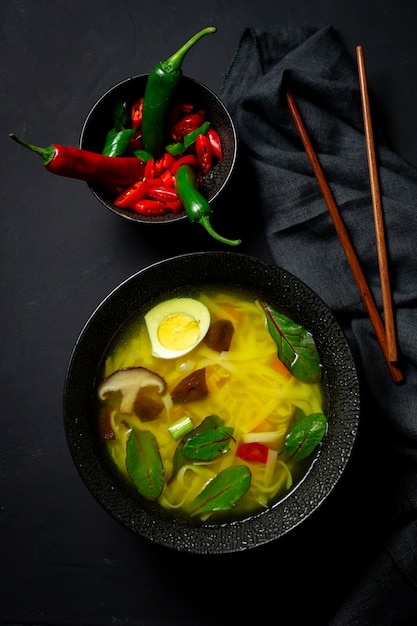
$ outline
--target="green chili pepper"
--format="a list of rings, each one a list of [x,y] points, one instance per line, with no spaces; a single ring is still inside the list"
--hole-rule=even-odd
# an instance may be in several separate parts
[[[133,129],[129,128],[129,114],[127,110],[126,103],[118,101],[115,106],[112,117],[113,121],[113,128],[106,133],[105,144],[101,154],[113,157],[124,155],[128,149],[129,143],[135,132]]]
[[[140,159],[143,163],[147,163],[148,161],[152,159],[152,156],[147,152],[143,150],[134,150],[133,152],[134,156],[135,156]]]
[[[167,145],[165,148],[166,151],[173,156],[177,156],[183,153],[195,142],[198,135],[207,133],[210,127],[210,122],[206,120],[203,124],[193,131],[184,136],[183,142],[175,142]]]
[[[198,184],[195,172],[191,166],[184,164],[179,166],[175,174],[175,179],[176,191],[185,209],[187,215],[190,221],[201,224],[212,237],[225,244],[235,246],[241,243],[241,239],[231,240],[226,238],[218,234],[213,228],[210,222],[210,216],[212,213],[212,207],[198,190]]]
[[[210,127],[210,123],[211,122],[207,121],[200,126],[196,129],[185,135],[183,141],[185,148],[187,148],[193,144],[196,140],[197,136],[201,134],[202,135],[206,134]]]
[[[144,96],[142,126],[142,134],[144,149],[155,158],[159,157],[163,152],[167,121],[171,105],[180,85],[182,74],[182,65],[185,55],[198,40],[207,34],[216,32],[216,27],[206,27],[193,36],[176,52],[167,59],[156,64],[149,75]]]
[[[105,141],[105,145],[102,151],[102,154],[107,156],[116,157],[124,155],[127,151],[130,141],[135,133],[135,129],[126,129],[118,131],[114,128],[107,133]]]
[[[167,152],[173,156],[177,156],[185,152],[186,148],[183,143],[179,142],[175,142],[175,143],[168,144],[165,148]]]
[[[125,102],[118,101],[115,106],[113,113],[113,120],[114,130],[119,131],[124,130],[131,127],[130,126],[129,112]]]

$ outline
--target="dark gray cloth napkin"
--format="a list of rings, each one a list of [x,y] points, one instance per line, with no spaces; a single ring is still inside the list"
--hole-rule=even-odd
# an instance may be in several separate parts
[[[328,519],[330,533],[338,533],[331,543],[333,565],[338,562],[338,571],[326,571],[326,544],[320,548],[323,596],[318,603],[333,602],[326,595],[326,585],[339,576],[338,598],[329,614],[311,605],[309,614],[321,624],[395,625],[417,623],[417,614],[417,198],[417,170],[377,140],[379,171],[399,350],[405,383],[393,383],[329,214],[287,106],[283,84],[289,84],[381,314],[381,294],[358,75],[353,52],[349,56],[333,28],[274,28],[245,30],[220,92],[237,126],[240,145],[239,167],[233,185],[244,185],[247,209],[253,219],[262,221],[274,262],[299,277],[317,292],[336,315],[347,336],[357,364],[361,384],[362,410],[357,453],[351,461],[351,487],[340,486],[339,497],[350,509],[349,527],[332,529]],[[345,567],[353,568],[349,577],[342,573]],[[341,561],[336,558],[340,547]]]

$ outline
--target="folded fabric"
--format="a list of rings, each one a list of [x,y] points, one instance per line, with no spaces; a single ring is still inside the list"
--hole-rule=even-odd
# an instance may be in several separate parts
[[[377,154],[399,353],[404,382],[396,385],[392,380],[318,185],[287,106],[284,85],[290,86],[377,305],[382,314],[381,293],[358,75],[355,64],[332,27],[316,28],[274,27],[266,29],[246,29],[225,79],[221,94],[237,126],[240,148],[239,165],[245,173],[245,185],[254,218],[262,221],[272,257],[276,264],[295,274],[316,291],[334,312],[346,334],[356,361],[361,385],[362,409],[359,443],[360,453],[352,460],[355,480],[362,481],[363,503],[359,498],[350,504],[356,511],[358,526],[352,529],[354,550],[352,560],[361,558],[361,568],[340,591],[338,604],[321,624],[409,624],[417,615],[417,257],[415,251],[417,236],[417,170],[377,140]],[[373,549],[364,555],[359,544],[367,541],[374,527]],[[363,526],[362,507],[368,496],[373,505],[366,507],[367,520]]]

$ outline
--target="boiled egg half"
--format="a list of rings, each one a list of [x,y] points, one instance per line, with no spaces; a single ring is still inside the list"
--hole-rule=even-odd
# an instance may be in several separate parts
[[[210,314],[208,308],[201,302],[192,298],[179,298],[164,301],[157,305],[145,314],[145,321],[152,347],[152,355],[159,358],[170,359],[185,355],[198,345],[206,335],[210,325]]]

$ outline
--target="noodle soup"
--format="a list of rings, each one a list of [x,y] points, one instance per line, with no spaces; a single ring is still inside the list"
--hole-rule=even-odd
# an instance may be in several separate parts
[[[301,417],[325,414],[322,382],[304,382],[295,377],[277,356],[277,344],[267,327],[265,311],[253,294],[209,287],[197,291],[166,294],[160,303],[190,299],[202,304],[209,313],[208,327],[201,338],[193,328],[194,347],[183,348],[192,327],[185,314],[181,316],[182,331],[174,338],[164,339],[161,321],[156,320],[157,328],[152,328],[152,321],[145,314],[158,309],[152,306],[133,315],[114,337],[104,357],[99,376],[98,425],[100,436],[111,460],[126,479],[137,486],[143,478],[134,466],[138,458],[148,482],[142,495],[173,514],[194,520],[214,522],[247,517],[273,506],[304,476],[316,455],[312,453],[299,460],[285,448],[290,431]],[[174,315],[164,314],[171,326],[180,324],[178,309]],[[136,389],[133,376],[142,377],[144,384]],[[122,377],[127,381],[125,391],[118,389]],[[154,344],[160,341],[170,348]]]

